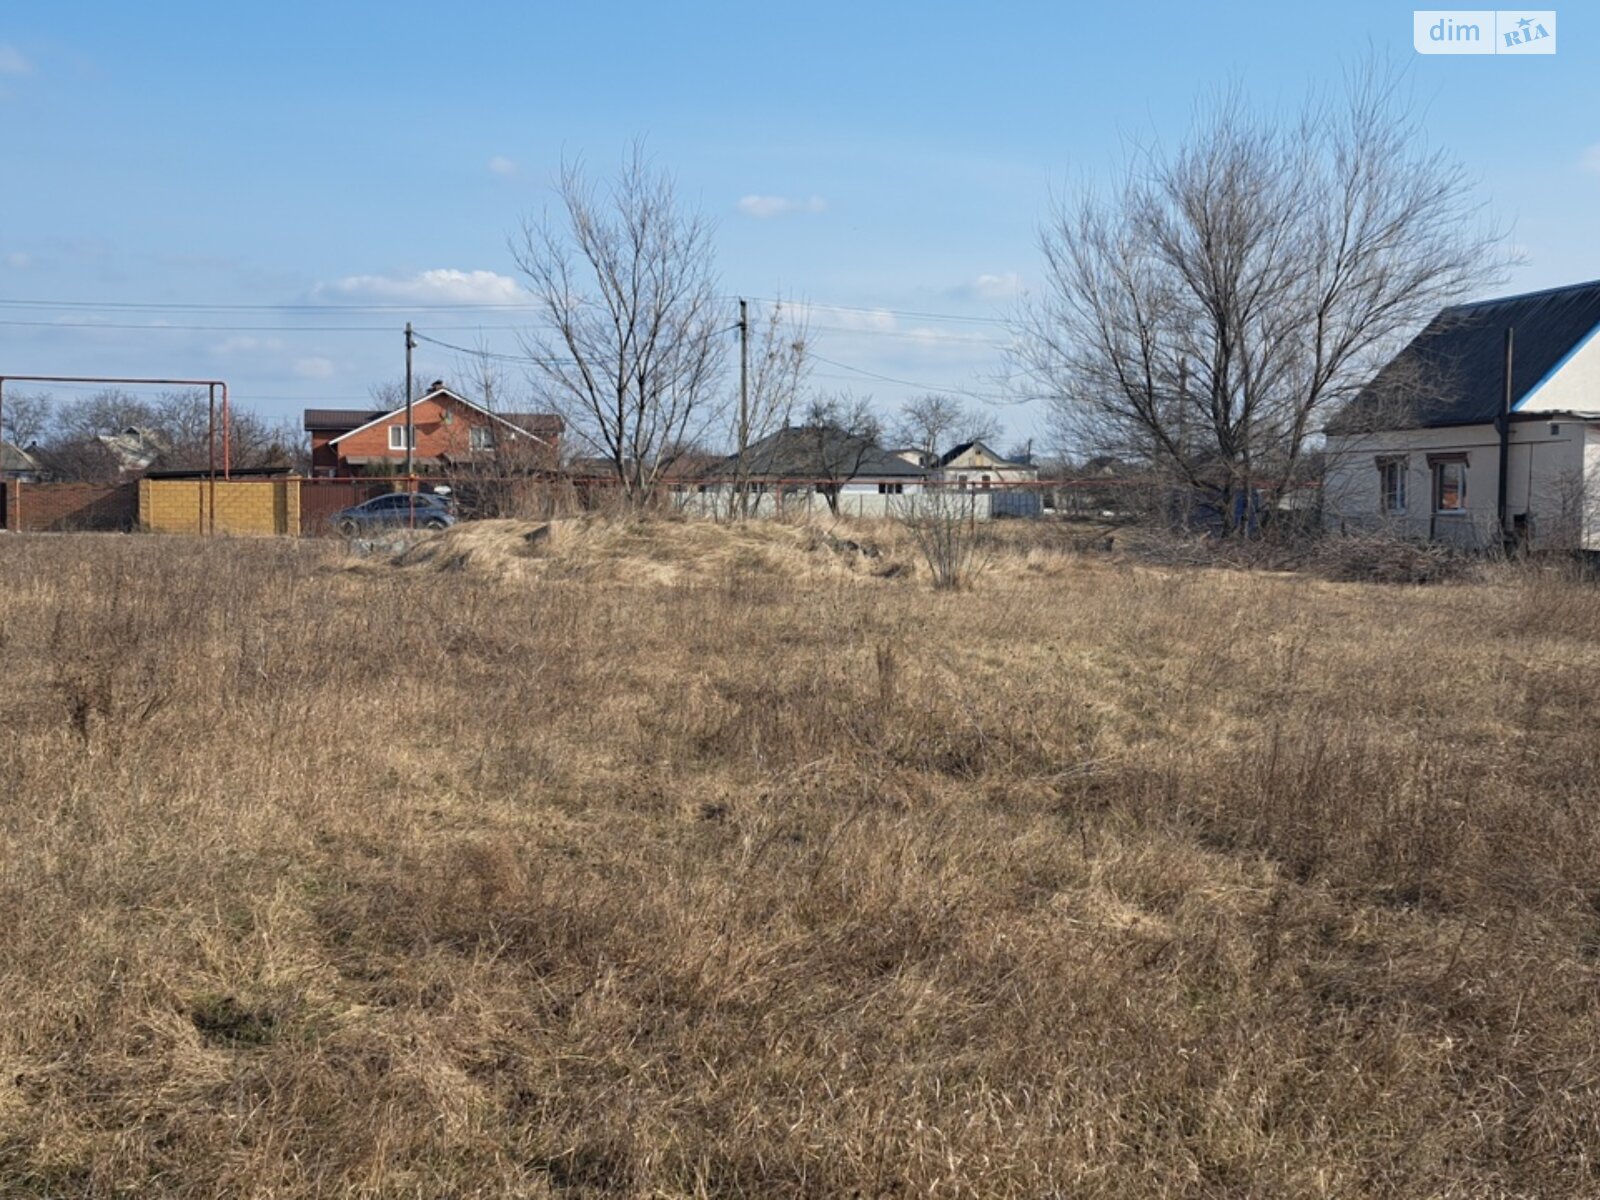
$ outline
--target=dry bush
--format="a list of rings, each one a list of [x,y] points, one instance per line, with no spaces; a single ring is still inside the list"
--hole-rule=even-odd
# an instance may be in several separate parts
[[[916,546],[936,588],[956,590],[968,585],[985,564],[987,522],[980,524],[976,511],[977,500],[975,494],[959,492],[931,492],[904,498],[898,519]]]
[[[1048,531],[1000,531],[996,566],[970,591],[938,597],[913,577],[812,571],[825,531],[787,526],[775,545],[707,542],[697,522],[598,525],[560,552],[584,569],[522,573],[350,563],[333,544],[98,537],[0,539],[6,590],[0,730],[0,1192],[17,1195],[1592,1196],[1600,1189],[1600,831],[1591,707],[1600,689],[1600,595],[1556,575],[1420,591],[1063,557]],[[868,532],[837,524],[825,536],[864,545]],[[907,552],[891,529],[878,558]]]
[[[1481,556],[1445,543],[1382,533],[1357,533],[1339,536],[1324,536],[1310,543],[1305,565],[1330,579],[1359,582],[1410,584],[1436,583],[1469,578],[1479,573],[1484,561]]]

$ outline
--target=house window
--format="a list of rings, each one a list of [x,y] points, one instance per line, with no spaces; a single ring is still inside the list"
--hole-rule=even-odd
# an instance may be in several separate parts
[[[1380,511],[1386,515],[1404,514],[1407,507],[1407,461],[1403,456],[1377,459],[1380,500]]]
[[[1440,458],[1432,461],[1434,512],[1441,514],[1465,513],[1467,506],[1466,484],[1467,480],[1467,462],[1465,457]]]
[[[904,484],[899,482],[893,483],[887,483],[881,482],[877,485],[879,494],[891,494],[898,495],[904,493]]]
[[[489,426],[475,425],[470,428],[470,449],[474,451],[485,451],[492,450],[495,444],[494,432]]]
[[[391,425],[388,429],[388,444],[390,450],[407,450],[406,425]],[[412,449],[416,448],[413,428]]]

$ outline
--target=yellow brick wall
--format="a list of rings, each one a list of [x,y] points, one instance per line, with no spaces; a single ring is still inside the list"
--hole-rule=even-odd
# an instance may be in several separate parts
[[[214,531],[219,534],[250,535],[299,534],[299,480],[272,480],[219,480],[215,482]],[[211,483],[207,480],[147,480],[140,480],[139,495],[140,526],[146,531],[168,533],[206,533],[211,527]]]

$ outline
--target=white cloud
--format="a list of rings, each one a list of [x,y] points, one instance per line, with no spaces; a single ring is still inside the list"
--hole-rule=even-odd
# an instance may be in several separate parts
[[[992,299],[1002,299],[1014,297],[1020,293],[1022,286],[1021,276],[1016,271],[997,274],[981,274],[972,284],[974,294],[981,298]]]
[[[335,372],[335,365],[330,359],[320,356],[310,356],[296,359],[293,364],[293,371],[296,376],[306,379],[320,380],[330,378]]]
[[[796,320],[814,326],[820,326],[833,331],[893,332],[899,327],[896,316],[888,310],[828,306],[803,302],[785,306]]]
[[[497,155],[490,158],[487,163],[487,170],[493,175],[501,177],[510,177],[516,174],[518,169],[516,163],[507,157]]]
[[[331,283],[317,285],[313,292],[318,299],[351,302],[409,304],[512,304],[524,301],[526,297],[514,278],[485,270],[433,269],[406,276],[364,275],[347,276]]]
[[[961,299],[1000,300],[1012,299],[1020,295],[1023,287],[1021,276],[1015,272],[982,274],[950,290],[950,296]]]
[[[283,340],[276,337],[260,337],[235,335],[224,339],[213,346],[212,352],[215,356],[222,357],[259,352],[277,352],[284,348]]]
[[[30,75],[33,71],[33,65],[24,55],[13,46],[8,44],[0,43],[0,75]]]
[[[17,270],[24,270],[30,267],[33,262],[32,256],[24,252],[10,252],[5,257],[5,262],[8,267]]]
[[[815,195],[803,199],[768,195],[750,194],[741,198],[736,205],[741,213],[758,218],[768,218],[797,213],[820,213],[826,210],[827,204],[824,198]]]
[[[1600,143],[1596,143],[1583,150],[1579,158],[1579,168],[1586,173],[1600,175]]]

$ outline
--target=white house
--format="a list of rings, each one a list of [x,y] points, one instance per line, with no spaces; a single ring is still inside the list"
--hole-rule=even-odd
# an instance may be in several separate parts
[[[1325,523],[1343,530],[1381,530],[1487,548],[1509,536],[1536,548],[1600,549],[1600,333],[1600,281],[1445,308],[1328,426],[1323,501]]]
[[[939,458],[939,477],[945,481],[981,488],[997,484],[1035,482],[1038,478],[1038,470],[1031,463],[1009,460],[999,455],[979,439],[958,444]]]

